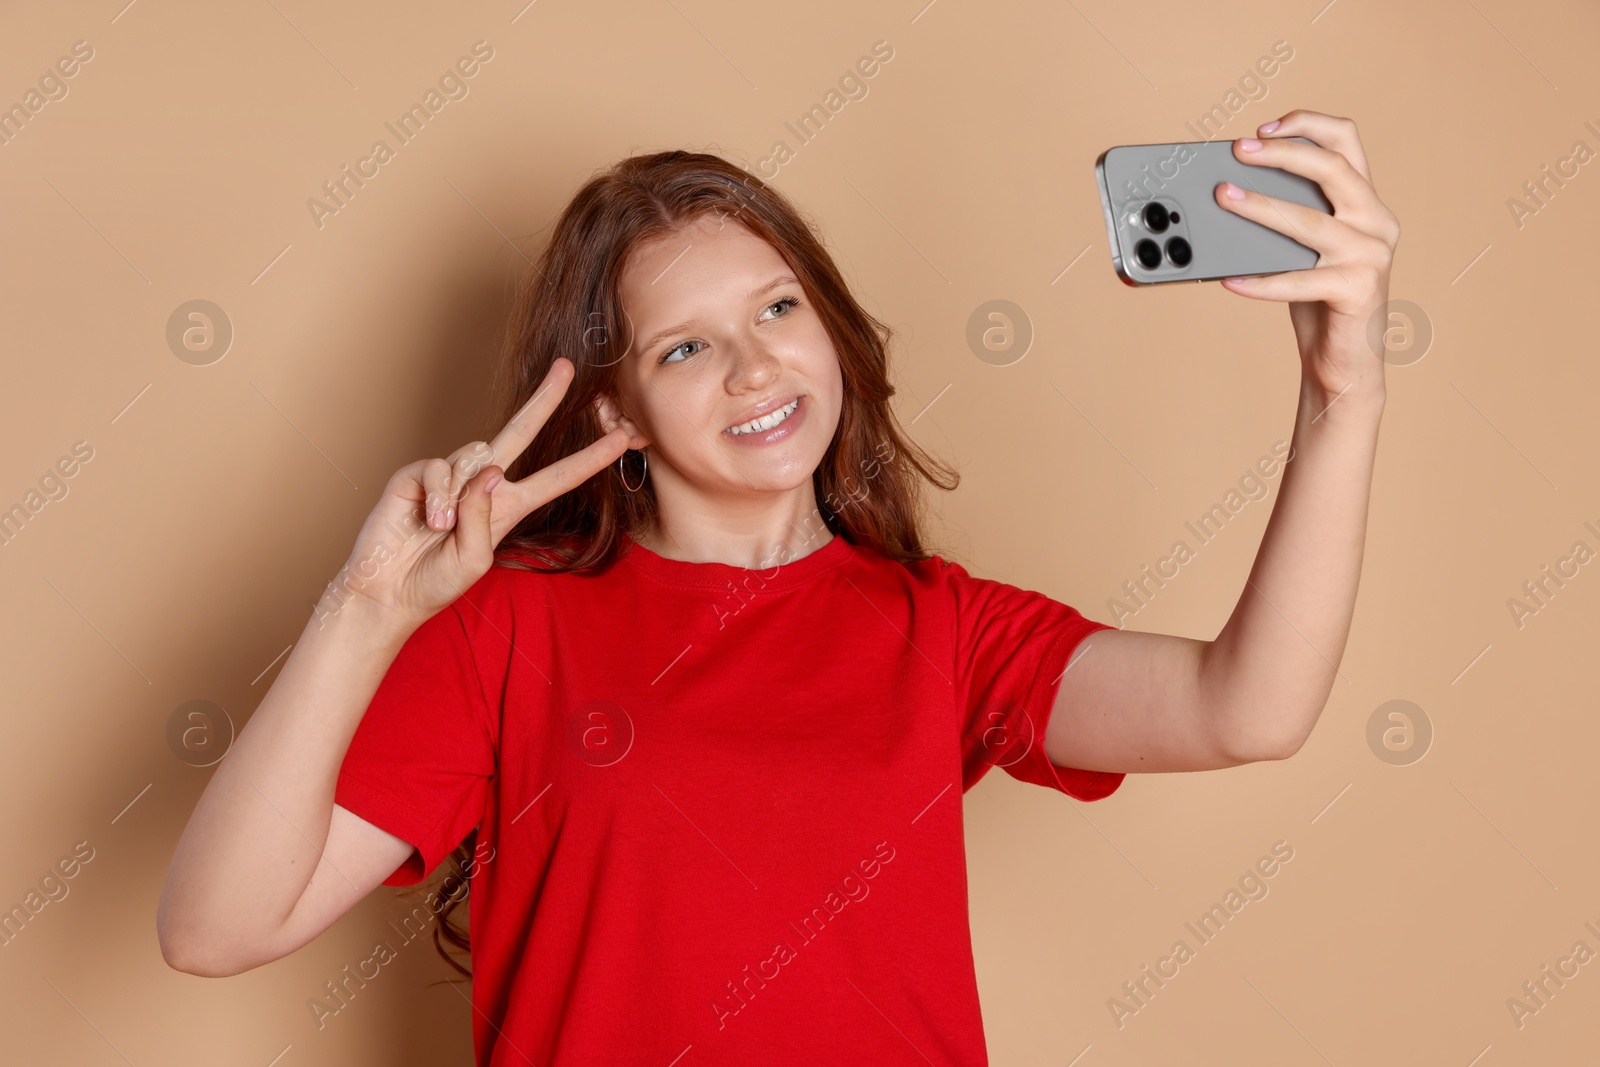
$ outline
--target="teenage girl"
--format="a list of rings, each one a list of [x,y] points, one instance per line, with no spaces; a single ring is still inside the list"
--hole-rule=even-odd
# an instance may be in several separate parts
[[[714,155],[673,152],[627,158],[585,185],[562,215],[515,309],[498,434],[396,472],[275,682],[211,780],[175,852],[158,912],[159,943],[171,967],[202,976],[234,975],[295,952],[378,886],[416,885],[449,858],[455,878],[412,918],[439,931],[450,903],[468,898],[475,1053],[479,1065],[900,1063],[985,1064],[986,1055],[969,933],[961,795],[991,767],[1088,801],[1109,795],[1129,772],[1195,771],[1292,756],[1311,732],[1330,690],[1351,622],[1385,382],[1367,327],[1382,312],[1399,224],[1375,193],[1354,123],[1298,109],[1234,144],[1237,158],[1315,179],[1334,206],[1333,215],[1219,185],[1217,203],[1319,251],[1314,269],[1224,282],[1244,297],[1288,302],[1303,371],[1290,462],[1244,594],[1214,641],[1119,630],[1039,593],[972,576],[922,546],[920,483],[954,488],[955,474],[905,437],[890,406],[885,327],[859,306],[809,225],[775,189]],[[396,936],[330,986],[320,1012],[337,1012],[405,948]]]

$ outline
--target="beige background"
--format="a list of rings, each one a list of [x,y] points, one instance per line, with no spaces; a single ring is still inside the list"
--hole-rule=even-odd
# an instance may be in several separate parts
[[[582,179],[624,153],[678,146],[718,150],[753,167],[878,39],[895,56],[775,180],[818,222],[864,303],[896,328],[897,410],[919,440],[962,467],[963,487],[942,501],[937,545],[981,574],[1048,591],[1092,617],[1293,426],[1298,368],[1287,311],[1206,285],[1129,290],[1113,277],[1091,166],[1110,144],[1177,140],[1281,39],[1295,53],[1222,130],[1234,138],[1298,105],[1357,119],[1380,193],[1404,223],[1390,295],[1422,307],[1437,335],[1425,359],[1391,368],[1360,597],[1342,671],[1314,735],[1293,760],[1205,774],[1134,776],[1111,799],[1086,806],[995,772],[967,797],[974,941],[992,1058],[998,1064],[1555,1064],[1596,1056],[1600,964],[1589,964],[1519,1030],[1505,1002],[1600,923],[1594,655],[1600,576],[1591,564],[1519,631],[1505,602],[1600,523],[1595,467],[1597,164],[1590,164],[1519,229],[1506,202],[1600,126],[1594,5],[1283,3],[995,3],[751,5],[698,0],[335,6],[272,0],[228,6],[115,1],[6,13],[0,35],[0,105],[19,99],[79,39],[95,56],[0,154],[4,226],[0,506],[10,507],[80,439],[95,455],[0,554],[5,826],[0,901],[8,909],[81,839],[96,856],[0,955],[7,1063],[268,1065],[470,1063],[469,1007],[428,945],[414,944],[320,1033],[305,1003],[406,907],[386,888],[293,957],[228,980],[204,980],[167,969],[157,951],[153,914],[170,853],[209,773],[175,759],[164,733],[174,707],[204,697],[245,723],[391,471],[478,436],[505,291]],[[1235,604],[1270,508],[1254,503],[1128,626],[1212,638]],[[469,88],[319,231],[305,204],[479,39],[495,49]],[[1295,858],[1121,1030],[1106,1003],[1174,940],[1280,839]],[[978,360],[963,339],[970,312],[995,297],[1023,306],[1037,335],[1025,359],[1003,368]],[[174,308],[197,297],[217,302],[237,330],[225,359],[201,368],[176,359],[163,335]],[[1419,704],[1437,733],[1425,759],[1392,767],[1367,747],[1367,718],[1392,698]]]

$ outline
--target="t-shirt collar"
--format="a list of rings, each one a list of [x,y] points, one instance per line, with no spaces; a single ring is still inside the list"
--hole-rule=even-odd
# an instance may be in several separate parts
[[[624,532],[621,536],[623,547],[622,564],[634,567],[656,579],[679,585],[698,587],[721,587],[730,581],[742,586],[744,579],[759,580],[766,590],[789,588],[813,579],[821,573],[838,565],[851,556],[854,548],[843,536],[835,534],[821,547],[811,547],[811,543],[804,543],[795,550],[807,553],[784,562],[781,555],[776,558],[773,565],[765,568],[745,568],[719,562],[695,562],[664,557],[652,551]]]

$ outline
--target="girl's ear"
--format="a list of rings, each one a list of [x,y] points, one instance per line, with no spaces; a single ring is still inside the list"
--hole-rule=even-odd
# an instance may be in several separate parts
[[[593,403],[604,433],[610,433],[619,426],[623,427],[630,435],[628,448],[643,449],[651,443],[633,421],[621,412],[613,397],[601,395],[595,398]]]

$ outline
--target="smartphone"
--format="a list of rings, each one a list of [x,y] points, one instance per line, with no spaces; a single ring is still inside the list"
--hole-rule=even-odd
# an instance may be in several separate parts
[[[1096,162],[1096,173],[1115,272],[1129,286],[1185,281],[1199,282],[1309,268],[1315,265],[1319,253],[1277,231],[1224,209],[1216,203],[1214,189],[1222,181],[1331,214],[1333,209],[1316,182],[1276,167],[1247,165],[1234,158],[1232,140],[1115,146],[1101,153]],[[1288,138],[1310,144],[1306,137]]]

